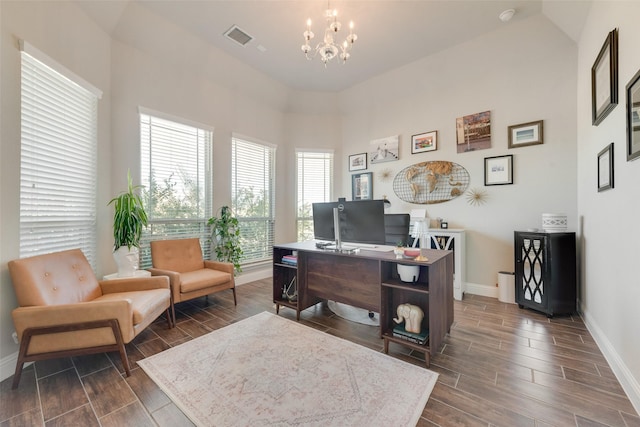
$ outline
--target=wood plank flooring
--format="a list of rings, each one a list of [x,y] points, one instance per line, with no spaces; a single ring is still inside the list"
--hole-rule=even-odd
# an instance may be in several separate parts
[[[439,352],[432,357],[431,369],[441,374],[417,426],[571,426],[586,427],[605,426],[640,427],[640,419],[579,316],[548,318],[544,315],[490,298],[467,295],[462,302],[455,301],[455,322]],[[231,293],[214,294],[207,302],[203,299],[177,305],[177,328],[169,330],[161,318],[126,347],[132,367],[132,375],[126,378],[117,354],[102,354],[39,362],[25,370],[19,388],[11,391],[11,377],[0,383],[0,426],[188,426],[193,425],[171,401],[134,362],[262,311],[275,311],[271,299],[271,280],[263,280],[237,287],[239,305],[234,308]],[[378,336],[378,328],[353,323],[335,316],[323,303],[302,312],[301,323],[381,352],[383,342]],[[423,367],[423,355],[391,343],[389,355]],[[281,307],[280,316],[295,320],[295,312]]]

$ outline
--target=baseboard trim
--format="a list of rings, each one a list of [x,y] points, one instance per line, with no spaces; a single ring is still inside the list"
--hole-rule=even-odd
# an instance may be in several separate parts
[[[0,359],[0,381],[3,381],[8,378],[14,375],[17,361],[18,357],[18,351],[10,355]],[[32,364],[34,362],[29,362],[24,364],[24,368]]]
[[[273,271],[270,263],[269,266],[265,268],[256,269],[248,272],[244,272],[235,278],[236,285],[241,285],[252,282],[257,280],[266,279],[272,277],[272,273]]]
[[[498,287],[488,285],[466,282],[464,288],[466,293],[482,296],[490,297],[498,299]]]
[[[640,413],[640,383],[634,377],[629,369],[606,336],[588,312],[581,311],[581,315],[587,328],[596,342],[617,378],[632,404],[637,412]]]

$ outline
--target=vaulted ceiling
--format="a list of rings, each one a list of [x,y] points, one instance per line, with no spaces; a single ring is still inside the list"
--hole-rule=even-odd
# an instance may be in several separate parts
[[[329,3],[331,9],[337,9],[343,26],[341,32],[346,35],[349,21],[353,21],[358,39],[353,48],[351,58],[345,63],[336,58],[325,67],[319,59],[307,60],[301,49],[307,17],[313,21],[312,29],[316,36],[312,47],[322,38],[324,26],[324,11],[328,8],[325,0],[297,0],[293,1],[271,0],[169,0],[76,0],[77,5],[114,38],[124,41],[134,33],[130,27],[145,25],[128,16],[134,7],[140,7],[181,27],[254,68],[292,88],[315,91],[339,91],[391,69],[396,68],[517,21],[542,13],[557,25],[574,41],[578,40],[590,6],[589,0],[399,0],[334,0]],[[253,38],[243,47],[223,35],[234,24]],[[510,22],[502,22],[498,17],[505,9],[515,9],[516,13]]]

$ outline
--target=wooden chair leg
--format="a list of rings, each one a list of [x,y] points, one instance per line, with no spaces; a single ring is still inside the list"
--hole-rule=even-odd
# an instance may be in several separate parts
[[[171,329],[176,325],[173,323],[173,319],[171,313],[171,307],[170,307],[166,309],[166,314],[169,329]]]
[[[20,342],[20,347],[13,380],[12,383],[12,389],[16,389],[18,387],[21,377],[21,375],[25,361],[25,358],[32,335],[32,329],[28,329],[23,332],[22,338]]]
[[[234,303],[234,305],[238,306],[237,305],[236,291],[235,287],[233,288],[232,288]]]
[[[115,336],[122,363],[124,367],[127,378],[131,375],[129,363],[120,328],[119,327],[119,323],[116,319],[112,319],[108,321],[111,325],[113,332]]]

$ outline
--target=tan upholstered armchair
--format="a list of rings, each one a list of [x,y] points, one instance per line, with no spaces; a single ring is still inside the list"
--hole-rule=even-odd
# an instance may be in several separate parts
[[[19,305],[12,314],[20,346],[12,388],[18,387],[24,362],[77,355],[115,351],[119,352],[126,374],[130,376],[130,368],[124,344],[129,342],[165,311],[171,328],[169,283],[166,277],[135,278],[106,281],[98,281],[89,263],[80,249],[76,249],[10,261],[8,265]]]
[[[151,241],[150,246],[153,267],[148,269],[153,276],[162,275],[169,276],[172,293],[172,310],[173,320],[175,324],[175,309],[173,304],[207,295],[224,290],[231,289],[233,293],[234,304],[237,305],[234,275],[234,267],[231,263],[203,260],[202,251],[198,237],[189,239]]]

